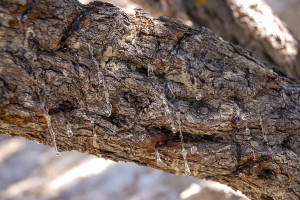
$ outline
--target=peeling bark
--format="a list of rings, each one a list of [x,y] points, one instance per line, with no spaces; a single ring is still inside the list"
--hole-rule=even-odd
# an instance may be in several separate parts
[[[34,1],[26,5],[19,1],[9,1],[5,0],[0,2],[0,46],[1,50],[0,77],[0,133],[25,137],[53,147],[55,143],[59,152],[73,150],[117,161],[127,161],[159,169],[165,172],[179,174],[189,174],[188,167],[192,176],[218,181],[241,191],[251,199],[299,199],[300,195],[299,159],[300,105],[300,83],[285,76],[258,61],[240,47],[219,39],[206,28],[193,29],[170,17],[161,17],[154,19],[138,10],[126,13],[119,8],[107,3],[97,2],[81,6],[77,1],[49,0]]]

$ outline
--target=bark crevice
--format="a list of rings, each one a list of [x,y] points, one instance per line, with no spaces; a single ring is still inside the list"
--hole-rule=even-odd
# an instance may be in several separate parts
[[[95,3],[84,6],[74,1],[65,1],[41,0],[36,2],[30,11],[26,20],[19,24],[17,16],[31,4],[21,8],[17,2],[4,1],[0,2],[0,60],[0,133],[25,137],[53,147],[56,142],[58,151],[68,151],[73,150],[117,161],[128,161],[162,170],[169,173],[184,174],[190,170],[192,176],[219,181],[241,191],[251,199],[263,199],[267,196],[274,199],[297,199],[299,178],[298,171],[299,166],[298,135],[300,128],[300,86],[298,82],[278,73],[254,58],[242,48],[221,40],[206,28],[193,29],[169,17],[154,19],[138,10],[133,13],[126,13],[113,5],[105,3]],[[60,42],[64,38],[63,33],[68,33],[62,48]],[[76,20],[85,22],[71,26]],[[162,163],[158,162],[157,152]],[[48,131],[52,129],[55,137]],[[66,30],[71,27],[70,35]],[[93,9],[93,13],[86,12]]]

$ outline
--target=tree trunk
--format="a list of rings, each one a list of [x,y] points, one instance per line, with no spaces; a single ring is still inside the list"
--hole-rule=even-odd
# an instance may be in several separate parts
[[[22,1],[2,0],[0,4],[1,15],[0,36],[1,57],[0,70],[0,133],[25,137],[53,147],[60,151],[74,150],[117,161],[128,161],[162,170],[169,173],[182,174],[218,181],[241,191],[251,199],[299,199],[300,195],[299,159],[300,151],[300,83],[272,70],[251,56],[240,47],[221,40],[206,28],[193,29],[172,18],[164,17],[153,19],[139,10],[126,12],[108,3],[96,2],[84,6],[75,1],[51,0],[33,1],[26,6]]]

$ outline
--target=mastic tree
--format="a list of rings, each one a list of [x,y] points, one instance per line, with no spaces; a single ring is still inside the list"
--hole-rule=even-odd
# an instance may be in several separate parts
[[[203,179],[218,181],[241,191],[251,199],[299,199],[300,195],[299,158],[300,150],[300,84],[298,79],[288,76],[278,67],[261,62],[241,47],[218,37],[206,27],[192,28],[175,19],[168,17],[153,18],[140,10],[124,10],[109,3],[97,2],[83,5],[74,0],[34,0],[28,3],[21,0],[1,0],[0,5],[0,59],[0,133],[23,137],[54,147],[57,152],[74,150],[116,161],[127,161],[154,168],[170,173],[188,175]],[[299,76],[296,65],[286,69],[296,69],[291,75],[295,77]]]

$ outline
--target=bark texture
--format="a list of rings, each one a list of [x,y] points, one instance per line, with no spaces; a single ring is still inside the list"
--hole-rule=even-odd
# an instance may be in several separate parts
[[[218,181],[241,191],[251,199],[299,199],[300,195],[299,159],[300,151],[300,84],[269,68],[251,56],[240,47],[219,39],[207,28],[193,29],[174,19],[167,17],[152,18],[139,10],[126,12],[108,3],[96,2],[83,6],[76,1],[50,0],[33,1],[28,4],[17,0],[13,1],[3,0],[0,4],[0,60],[0,133],[24,137],[51,146],[57,146],[58,151],[68,151],[73,150],[117,161],[128,161],[162,170],[169,173],[182,174],[190,174],[195,177]]]
[[[295,36],[290,32],[282,21],[274,14],[269,6],[261,0],[248,1],[240,0],[211,0],[207,1],[203,0],[162,0],[158,1],[154,0],[132,0],[147,8],[156,15],[168,15],[185,21],[190,20],[195,27],[205,26],[209,28],[218,35],[228,41],[232,41],[233,43],[237,43],[251,52],[257,58],[279,66],[285,70],[291,77],[300,77],[299,52],[299,43]]]

